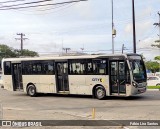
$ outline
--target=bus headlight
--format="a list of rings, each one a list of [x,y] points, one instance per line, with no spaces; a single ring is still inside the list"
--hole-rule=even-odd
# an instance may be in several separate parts
[[[134,82],[132,82],[132,85],[136,88],[137,88],[137,84]]]

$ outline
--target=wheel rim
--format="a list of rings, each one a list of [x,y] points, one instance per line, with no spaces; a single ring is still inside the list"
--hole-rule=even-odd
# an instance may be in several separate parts
[[[34,87],[30,87],[29,89],[29,93],[30,95],[34,95],[35,91]]]
[[[105,93],[103,89],[101,88],[100,87],[97,91],[97,97],[99,98],[103,98]]]

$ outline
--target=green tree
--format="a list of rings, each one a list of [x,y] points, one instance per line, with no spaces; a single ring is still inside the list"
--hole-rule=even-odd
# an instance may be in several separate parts
[[[17,57],[20,56],[28,56],[32,57],[39,56],[37,52],[28,50],[29,49],[23,49],[22,53],[21,50],[17,49],[14,50],[14,51]]]
[[[2,44],[0,44],[0,60],[3,58],[10,58],[22,56],[31,56],[29,57],[39,56],[37,52],[28,50],[29,49],[24,49],[22,53],[21,52],[19,49],[15,49],[6,45]]]
[[[16,55],[13,48],[10,47],[6,45],[2,44],[0,44],[0,59],[5,58],[3,57],[7,58],[12,57],[16,57]]]
[[[159,63],[157,62],[147,61],[145,64],[147,69],[152,71],[154,73],[159,71],[160,67]]]
[[[154,45],[153,43],[151,46],[154,47],[160,48],[160,40],[156,40]]]
[[[157,56],[153,59],[157,60],[160,60],[160,56]]]
[[[37,52],[26,49],[23,49],[22,55],[25,56],[31,56],[29,57],[39,56]]]

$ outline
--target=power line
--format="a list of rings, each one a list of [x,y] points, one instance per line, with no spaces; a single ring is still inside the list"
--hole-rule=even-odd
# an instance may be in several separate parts
[[[54,7],[44,9],[40,9],[36,11],[42,11],[40,12],[46,11],[53,10],[64,7],[65,6],[70,5],[70,2],[69,4],[65,4]]]
[[[70,2],[69,4],[65,4],[54,7],[52,7],[44,9],[40,9],[34,10],[39,13],[36,13],[37,16],[38,15],[43,15],[53,13],[60,12],[61,10],[61,12],[72,6],[73,6],[78,3],[73,3],[71,4]],[[26,10],[28,12],[26,13],[22,13],[22,11],[21,10],[15,10],[13,11],[18,11],[20,13],[27,15],[36,15],[35,14],[33,11]],[[26,12],[25,11],[24,9],[23,12]],[[31,13],[28,13],[29,11]]]
[[[0,6],[0,8],[5,8],[17,6],[26,5],[34,4],[46,2],[50,1],[54,1],[52,0],[40,0],[42,1],[37,1],[24,3],[11,5],[5,6]]]
[[[27,1],[25,0],[12,0],[8,1],[0,2],[0,4],[10,3],[22,1]]]
[[[9,8],[2,8],[1,6],[0,10],[12,10],[23,9],[28,8],[41,7],[47,6],[56,5],[66,4],[79,2],[84,1],[89,1],[87,0],[77,0],[73,1],[69,1],[57,3],[49,4],[37,5],[25,6],[15,7],[11,8],[13,7]]]

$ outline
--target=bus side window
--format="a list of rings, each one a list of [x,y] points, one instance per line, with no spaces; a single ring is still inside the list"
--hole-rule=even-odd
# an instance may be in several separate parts
[[[54,74],[55,73],[54,68],[54,63],[52,62],[50,62],[49,66],[48,64],[49,75]]]
[[[84,60],[70,60],[69,65],[69,74],[80,75],[84,74],[85,73],[84,66]]]
[[[32,61],[24,61],[26,62],[22,62],[22,74],[25,75],[31,75],[32,73],[33,68],[32,65]]]
[[[40,74],[42,73],[42,68],[41,64],[37,64],[37,73]]]
[[[31,74],[40,75],[44,74],[47,75],[51,75],[55,73],[54,70],[54,62],[52,61],[33,61],[35,62],[31,61],[30,61],[23,62],[23,66],[22,64],[23,68],[22,73],[25,75],[33,75]]]
[[[4,74],[7,75],[11,75],[11,62],[4,62]]]
[[[33,63],[29,62],[27,68],[27,73],[28,75],[32,74],[32,64]]]
[[[32,74],[37,74],[37,71],[36,64],[33,64],[32,67]]]
[[[92,66],[93,68],[92,63],[90,60],[87,64],[87,73],[89,74],[93,74],[93,69]]]
[[[51,75],[55,73],[54,66],[54,62],[52,61],[43,61],[41,62],[42,64],[42,73],[47,75]]]
[[[70,60],[69,67],[70,65],[69,70],[69,74],[82,75],[86,74],[90,75],[95,74],[99,75],[103,75],[107,74],[107,68],[108,70],[107,64],[107,60],[105,59],[99,59],[95,60],[89,59],[80,59],[82,60],[76,59],[78,60]]]
[[[107,61],[104,59],[96,59],[98,60],[93,60],[93,74],[104,75],[108,73],[107,70],[108,69],[107,65]]]

